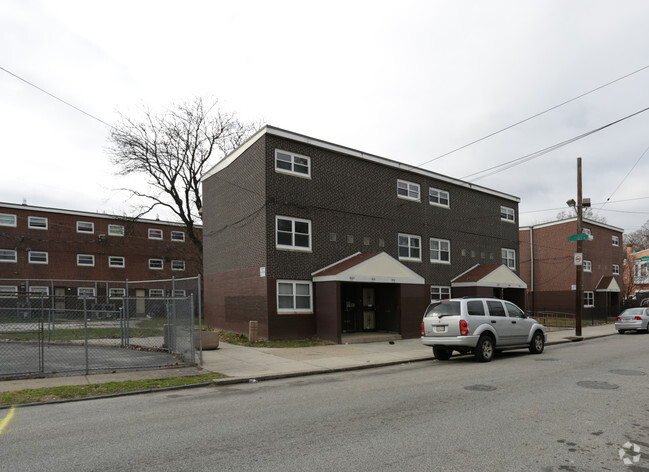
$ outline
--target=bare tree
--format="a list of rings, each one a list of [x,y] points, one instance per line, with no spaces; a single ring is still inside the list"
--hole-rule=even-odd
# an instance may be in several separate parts
[[[108,151],[114,164],[118,169],[118,175],[142,174],[148,178],[148,189],[124,189],[143,202],[137,210],[138,217],[145,215],[157,207],[168,208],[185,224],[189,238],[202,253],[202,240],[196,235],[195,226],[201,222],[202,201],[200,177],[208,168],[240,145],[259,128],[258,124],[240,122],[234,113],[220,111],[216,100],[206,104],[199,96],[191,101],[175,106],[160,115],[143,106],[141,118],[130,118],[120,114],[120,121],[110,130]]]
[[[590,220],[598,222],[605,224],[608,223],[606,217],[596,215],[590,207],[582,208],[582,218],[586,220]],[[557,220],[572,218],[577,216],[577,211],[573,206],[569,209],[560,211],[556,216]]]
[[[624,240],[625,244],[632,244],[632,252],[637,252],[649,248],[649,221],[646,221],[641,228],[633,232],[624,234]]]

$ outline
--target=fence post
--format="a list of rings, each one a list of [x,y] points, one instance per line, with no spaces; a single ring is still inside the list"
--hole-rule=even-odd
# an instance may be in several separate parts
[[[44,323],[44,296],[42,293],[40,297],[41,303],[41,307],[39,319],[39,343],[40,347],[39,352],[39,369],[40,373],[44,373],[44,327],[43,329]]]
[[[89,375],[89,364],[88,341],[88,325],[87,302],[87,296],[85,293],[83,297],[84,318],[84,322],[85,344],[85,357],[86,371],[86,375]]]
[[[189,321],[190,327],[191,351],[190,349],[192,364],[195,360],[195,340],[194,332],[195,334],[194,315],[194,294],[192,293],[190,297],[190,306]],[[199,336],[198,335],[199,342],[199,365],[202,365],[202,332],[198,330]]]

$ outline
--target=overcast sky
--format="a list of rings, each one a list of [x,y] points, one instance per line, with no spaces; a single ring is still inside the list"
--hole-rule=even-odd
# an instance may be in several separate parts
[[[636,230],[649,219],[649,110],[512,168],[480,178],[479,172],[576,138],[649,107],[649,68],[633,73],[649,65],[649,2],[644,0],[378,1],[215,1],[59,0],[55,1],[3,0],[0,4],[0,68],[0,144],[2,151],[0,201],[78,210],[123,214],[130,206],[118,189],[136,182],[117,179],[106,152],[108,130],[104,124],[64,104],[11,75],[8,71],[110,124],[115,122],[118,113],[132,114],[143,104],[158,110],[197,96],[217,98],[224,110],[236,111],[241,119],[262,122],[352,148],[424,168],[518,196],[521,226],[552,220],[576,196],[577,157],[583,157],[583,196],[591,198],[596,213],[627,232]],[[442,155],[629,74],[626,78],[440,159]]]

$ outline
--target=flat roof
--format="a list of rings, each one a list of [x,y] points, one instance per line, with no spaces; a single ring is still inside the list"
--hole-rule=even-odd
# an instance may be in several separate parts
[[[568,223],[577,222],[577,217],[572,217],[565,219],[552,221],[535,225],[531,225],[520,227],[518,231],[528,231],[531,229],[535,229],[553,226]],[[622,233],[624,232],[624,228],[620,228],[593,220],[583,218],[582,224],[586,224],[590,226],[594,225],[597,226]]]
[[[519,203],[521,198],[440,174],[415,166],[371,154],[289,131],[269,125],[265,125],[238,148],[224,158],[202,175],[201,182],[226,168],[250,147],[261,137],[266,134],[285,138],[333,151],[386,166],[410,172],[481,192]]]

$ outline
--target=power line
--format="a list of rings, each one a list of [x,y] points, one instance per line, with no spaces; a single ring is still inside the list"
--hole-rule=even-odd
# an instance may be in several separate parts
[[[95,116],[72,104],[65,100],[60,98],[44,89],[25,79],[1,66],[0,65],[0,70],[1,70],[23,82],[35,88],[41,92],[55,99],[81,113],[101,123],[110,128],[113,128],[113,126]]]
[[[558,108],[581,98],[610,85],[649,68],[649,64],[641,68],[591,90],[559,104],[537,113],[529,117],[514,123],[499,130],[491,133],[473,141],[420,164],[417,167],[421,167],[465,148],[501,133],[512,128]]]
[[[462,177],[461,181],[477,175],[471,182],[503,171],[514,167],[529,161],[581,139],[612,126],[637,115],[645,112],[649,110],[649,107],[648,107],[590,131],[556,144],[535,152],[503,163]]]

